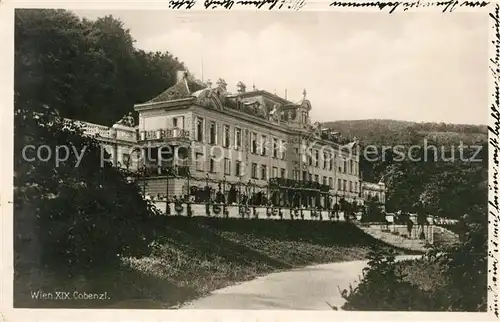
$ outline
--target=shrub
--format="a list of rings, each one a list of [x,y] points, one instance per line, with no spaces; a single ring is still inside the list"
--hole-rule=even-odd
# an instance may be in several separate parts
[[[433,307],[433,301],[427,292],[421,290],[416,286],[404,280],[404,275],[397,270],[395,263],[395,254],[393,250],[372,249],[368,255],[369,260],[368,264],[368,268],[363,271],[363,278],[357,287],[348,290],[344,290],[341,294],[346,301],[342,308],[345,310],[382,310],[389,311],[412,310],[431,310]]]
[[[142,199],[138,186],[127,181],[128,173],[115,168],[108,162],[101,163],[101,147],[95,139],[84,137],[79,129],[73,124],[65,123],[49,114],[35,115],[29,111],[17,110],[15,114],[15,193],[16,215],[36,216],[31,231],[37,231],[37,241],[40,245],[42,264],[53,269],[65,269],[89,272],[100,266],[119,263],[119,256],[132,256],[148,253],[147,238],[145,226],[149,217],[157,213],[153,205]],[[79,163],[75,153],[71,153],[67,160],[57,165],[54,153],[46,162],[38,159],[30,161],[20,156],[26,143],[36,146],[46,145],[55,151],[57,146],[65,145],[79,152],[84,151]],[[27,215],[25,209],[31,208],[35,210]]]
[[[485,311],[487,306],[487,225],[483,222],[472,222],[467,224],[468,228],[462,244],[443,247],[436,247],[421,261],[413,268],[422,271],[421,275],[426,276],[426,283],[434,285],[430,289],[421,285],[409,278],[398,269],[393,252],[384,250],[372,250],[369,254],[369,262],[363,278],[358,286],[349,290],[344,290],[341,295],[346,301],[342,309],[349,310],[380,310],[459,311]],[[435,271],[436,267],[442,268],[438,275]],[[412,270],[411,264],[407,266],[406,271]],[[430,268],[425,272],[425,266]]]

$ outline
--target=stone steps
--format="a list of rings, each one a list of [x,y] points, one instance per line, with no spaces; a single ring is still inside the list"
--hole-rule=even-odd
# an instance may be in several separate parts
[[[420,251],[424,252],[427,250],[425,246],[426,242],[418,239],[413,239],[407,238],[397,235],[391,234],[393,233],[383,231],[379,228],[375,228],[367,227],[359,225],[358,227],[366,233],[377,239],[382,241],[390,245],[400,248],[416,251]]]

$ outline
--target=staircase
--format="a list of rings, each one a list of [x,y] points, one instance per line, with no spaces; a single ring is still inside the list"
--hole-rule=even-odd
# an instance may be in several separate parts
[[[427,252],[426,243],[424,240],[409,238],[394,234],[389,231],[383,229],[386,227],[379,225],[358,225],[358,227],[366,233],[377,239],[382,241],[390,245],[403,249],[414,251]]]
[[[434,226],[434,240],[436,244],[443,245],[451,245],[456,243],[459,242],[459,236],[455,233],[443,227],[438,226]]]

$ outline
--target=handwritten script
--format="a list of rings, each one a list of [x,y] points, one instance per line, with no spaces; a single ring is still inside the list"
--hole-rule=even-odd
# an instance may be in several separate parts
[[[243,6],[247,6],[254,7],[258,9],[266,8],[269,10],[278,9],[299,10],[306,5],[306,0],[235,0],[205,0],[204,5],[206,9],[214,9],[219,8],[232,9],[234,5]]]
[[[500,71],[500,23],[499,6],[496,4],[494,13],[489,16],[494,20],[495,38],[492,42],[495,47],[495,52],[494,57],[490,59],[490,70],[494,79],[494,85],[493,102],[490,109],[490,115],[493,119],[493,126],[487,126],[490,134],[489,145],[492,150],[493,157],[490,168],[492,181],[489,187],[490,194],[489,207],[489,223],[490,227],[489,232],[489,249],[488,253],[489,261],[489,281],[488,285],[489,299],[488,303],[489,311],[493,312],[497,318],[499,317],[498,296],[498,254],[499,250],[498,245],[498,229],[500,221],[499,214],[499,184],[498,180],[499,168],[500,163],[498,158],[500,135],[500,93],[499,89]]]
[[[341,7],[364,8],[376,7],[380,10],[388,9],[390,14],[398,9],[402,9],[404,11],[414,8],[437,7],[442,8],[442,12],[453,12],[458,7],[462,7],[481,8],[489,5],[489,2],[483,1],[463,1],[453,0],[433,2],[429,2],[417,0],[418,1],[377,1],[357,2],[335,1],[330,3],[330,7]]]

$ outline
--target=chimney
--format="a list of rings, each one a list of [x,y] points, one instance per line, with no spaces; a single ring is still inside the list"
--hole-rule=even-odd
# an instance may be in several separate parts
[[[177,74],[176,79],[176,83],[178,83],[182,81],[183,81],[184,78],[187,77],[187,71],[182,70],[178,70],[176,76]]]

